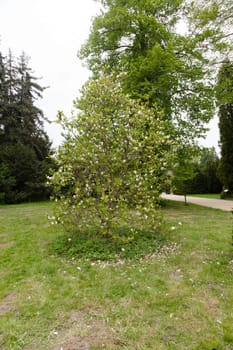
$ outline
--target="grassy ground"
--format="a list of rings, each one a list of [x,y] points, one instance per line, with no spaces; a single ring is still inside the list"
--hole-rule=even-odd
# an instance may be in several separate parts
[[[212,194],[191,194],[187,196],[195,197],[204,198],[217,199],[221,199],[221,195],[219,194],[214,194],[210,193]],[[223,199],[231,201],[233,200],[233,197],[231,196],[227,196]]]
[[[58,228],[50,227],[47,220],[47,215],[51,215],[51,204],[47,203],[0,207],[0,350],[85,350],[89,349],[130,350],[150,349],[163,350],[211,349],[226,350],[233,350],[233,334],[232,330],[233,316],[232,306],[233,296],[233,259],[231,243],[232,219],[230,213],[176,202],[168,202],[163,209],[166,229],[169,233],[169,242],[153,254],[137,260],[112,262],[92,262],[57,255],[51,251],[51,245],[61,233]]]
[[[212,194],[189,194],[188,196],[194,197],[205,198],[216,199],[220,199],[220,194],[214,194],[210,193]]]

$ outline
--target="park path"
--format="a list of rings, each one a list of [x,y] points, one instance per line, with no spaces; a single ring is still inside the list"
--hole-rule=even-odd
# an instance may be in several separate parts
[[[214,199],[195,197],[187,196],[187,203],[193,203],[199,205],[205,206],[213,208],[218,209],[229,211],[233,210],[233,201],[229,200],[218,199]],[[184,196],[180,195],[177,195],[162,193],[161,197],[165,199],[173,200],[178,201],[183,201],[184,203]]]

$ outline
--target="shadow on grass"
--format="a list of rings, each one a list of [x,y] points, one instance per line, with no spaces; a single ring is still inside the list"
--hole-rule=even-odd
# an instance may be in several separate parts
[[[157,231],[135,230],[132,237],[132,232],[129,227],[119,227],[114,230],[118,237],[128,237],[128,240],[105,238],[96,234],[94,229],[85,232],[83,231],[78,231],[70,235],[65,234],[56,238],[50,246],[50,253],[70,257],[92,260],[110,260],[112,261],[122,259],[138,259],[161,248],[168,240],[167,234]]]

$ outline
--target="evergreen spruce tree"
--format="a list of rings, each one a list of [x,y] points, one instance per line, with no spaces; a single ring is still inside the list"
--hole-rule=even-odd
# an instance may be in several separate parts
[[[23,53],[17,61],[10,51],[7,57],[0,56],[0,201],[7,203],[15,203],[30,200],[43,199],[48,192],[45,185],[46,179],[46,175],[51,164],[49,157],[51,150],[51,144],[46,133],[43,129],[43,123],[44,117],[42,112],[35,104],[36,98],[41,97],[44,88],[39,85],[36,78],[32,74],[31,70],[28,65],[28,58]]]

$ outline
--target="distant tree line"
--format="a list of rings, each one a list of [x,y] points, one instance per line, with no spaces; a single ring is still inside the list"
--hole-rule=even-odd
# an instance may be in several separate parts
[[[32,75],[32,71],[28,64],[28,57],[23,53],[19,58],[15,58],[9,50],[9,54],[4,56],[0,51],[0,203],[16,203],[24,201],[38,200],[45,199],[48,195],[48,190],[46,186],[46,175],[51,165],[51,144],[47,135],[43,128],[43,122],[45,119],[41,110],[35,105],[35,101],[42,96],[44,88],[39,85],[36,78]]]
[[[222,183],[220,180],[219,173],[220,159],[215,151],[214,147],[210,148],[202,148],[198,157],[194,158],[192,162],[189,162],[189,175],[184,178],[178,174],[180,176],[175,176],[172,182],[172,189],[175,193],[180,194],[220,193],[222,189]]]
[[[218,77],[216,87],[216,100],[218,109],[219,125],[220,141],[219,143],[221,154],[219,158],[214,148],[206,148],[202,150],[199,157],[191,159],[191,163],[188,157],[181,157],[184,164],[184,159],[188,159],[188,163],[184,167],[180,161],[177,173],[172,180],[172,187],[175,192],[184,194],[193,193],[221,193],[221,198],[232,197],[233,193],[233,63],[228,59],[226,59],[221,66],[218,73]]]

